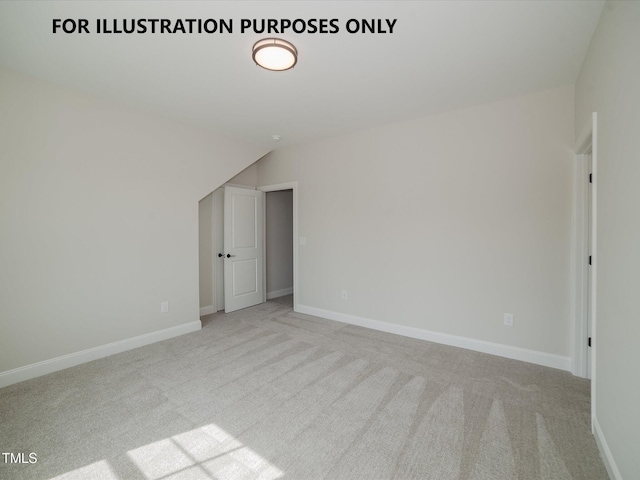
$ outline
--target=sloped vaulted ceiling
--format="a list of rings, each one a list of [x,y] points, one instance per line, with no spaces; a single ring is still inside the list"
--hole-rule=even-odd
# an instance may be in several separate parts
[[[0,65],[120,102],[124,102],[254,142],[270,145],[272,134],[280,134],[284,145],[532,92],[574,83],[604,2],[575,0],[535,1],[430,1],[335,2],[331,1],[279,2],[101,1],[1,2],[0,7]],[[293,70],[276,73],[261,69],[251,62],[252,43],[267,36],[279,36],[296,44],[300,60]],[[168,19],[173,31],[179,19],[197,30],[197,20],[212,19],[207,28],[216,33],[151,33],[152,19]],[[53,33],[53,19],[85,19],[88,33]],[[121,29],[124,21],[146,20],[145,33],[104,33]],[[362,21],[367,21],[374,29],[362,31]]]

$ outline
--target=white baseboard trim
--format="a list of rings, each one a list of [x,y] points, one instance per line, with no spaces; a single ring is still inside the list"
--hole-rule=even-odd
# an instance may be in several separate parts
[[[208,305],[210,306],[202,307],[200,309],[200,316],[210,315],[211,314],[216,313],[215,307],[212,305]]]
[[[613,480],[624,480],[619,470],[606,440],[598,422],[597,417],[592,417],[594,436],[602,457],[609,476]]]
[[[202,323],[198,320],[176,326],[88,349],[6,371],[0,373],[0,388],[58,371],[85,363],[119,353],[175,337],[202,329]]]
[[[447,334],[365,318],[298,304],[295,311],[328,319],[390,333],[452,346],[522,361],[568,371],[571,371],[571,358],[507,345]]]
[[[269,292],[267,292],[267,299],[269,300],[271,299],[280,297],[293,294],[293,287],[288,288]]]

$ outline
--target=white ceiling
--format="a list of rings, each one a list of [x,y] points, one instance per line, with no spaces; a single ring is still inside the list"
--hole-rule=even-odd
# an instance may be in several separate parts
[[[332,1],[238,2],[142,1],[138,2],[26,1],[0,3],[0,65],[24,72],[98,96],[136,106],[272,148],[524,94],[574,83],[605,1],[560,0],[432,1]],[[196,18],[233,19],[233,33],[112,35],[94,33],[97,18]],[[337,18],[341,31],[336,34],[272,34],[240,33],[240,19]],[[257,67],[250,58],[253,42],[268,36],[278,36],[296,44],[300,58],[295,68],[285,72],[270,72]],[[350,19],[397,19],[393,34],[347,34],[345,24]],[[87,18],[92,34],[52,34],[52,18]],[[273,144],[271,135],[282,135],[282,142]]]

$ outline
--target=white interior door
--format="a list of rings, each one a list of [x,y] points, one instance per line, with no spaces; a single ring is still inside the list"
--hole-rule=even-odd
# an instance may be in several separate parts
[[[263,302],[264,283],[263,270],[264,251],[263,240],[263,210],[264,192],[260,191],[226,186],[224,194],[224,284],[225,312],[230,312],[258,304]]]

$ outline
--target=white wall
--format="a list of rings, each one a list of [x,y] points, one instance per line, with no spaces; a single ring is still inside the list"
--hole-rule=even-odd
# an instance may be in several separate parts
[[[299,235],[307,237],[307,244],[299,246],[299,289],[297,300],[301,305],[405,326],[503,344],[565,357],[570,355],[570,319],[569,296],[572,149],[574,141],[574,88],[565,87],[535,94],[274,151],[258,162],[258,181],[262,186],[295,180],[299,182]],[[503,313],[515,314],[515,327],[503,327]],[[348,290],[349,300],[341,300],[341,289]]]
[[[199,283],[200,303],[201,315],[203,308],[212,310],[214,301],[213,262],[215,262],[213,248],[213,192],[199,201]]]
[[[266,288],[268,299],[292,293],[293,289],[293,193],[291,189],[279,191],[267,192],[265,196],[266,206],[265,210],[266,222],[266,247],[265,251],[266,257]]]
[[[182,124],[102,101],[3,69],[0,76],[0,372],[113,342],[198,320],[198,200],[265,153],[262,149]],[[160,315],[160,301],[170,301],[170,313]]]
[[[257,162],[251,165],[240,172],[232,178],[227,181],[226,183],[234,185],[240,185],[244,186],[257,187]]]
[[[599,439],[605,443],[610,455],[607,459],[615,478],[640,479],[639,439],[640,431],[640,382],[638,378],[640,325],[640,306],[638,299],[640,256],[640,217],[637,210],[640,205],[640,139],[640,3],[636,1],[607,3],[593,38],[576,85],[576,122],[578,134],[595,110],[598,114],[598,168],[597,172],[598,220],[596,263],[597,277],[596,386],[596,417]]]

